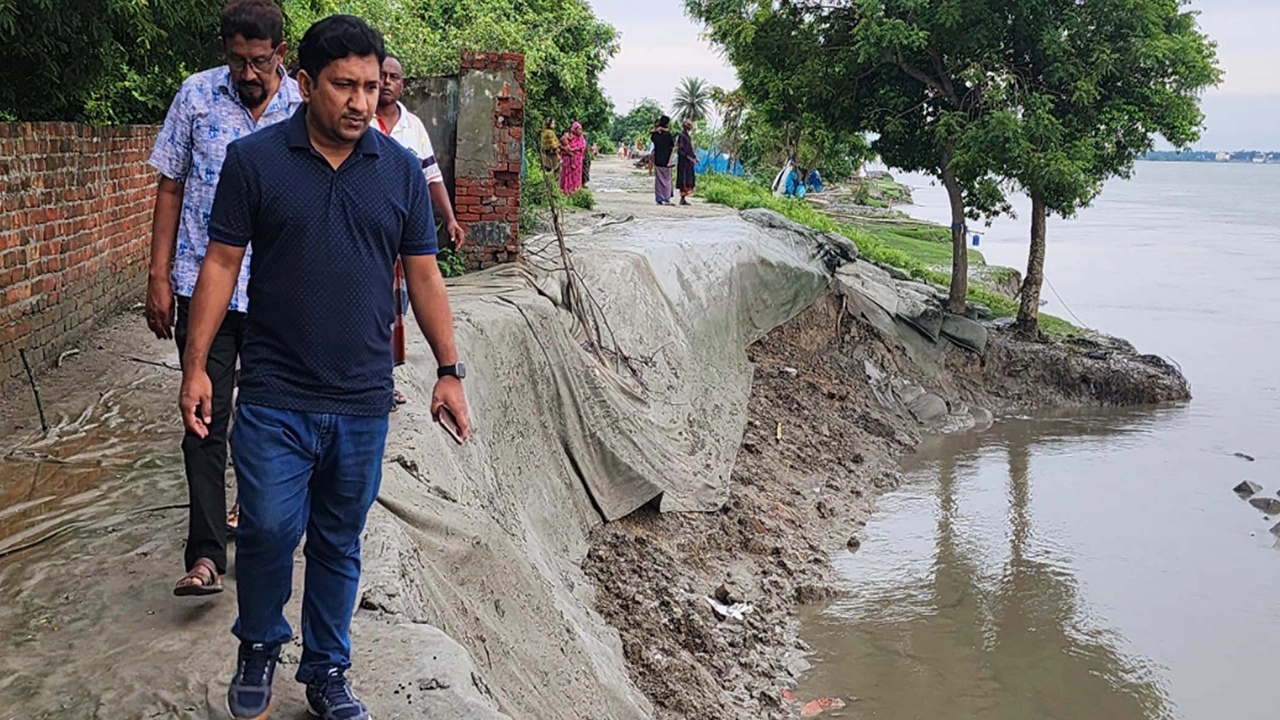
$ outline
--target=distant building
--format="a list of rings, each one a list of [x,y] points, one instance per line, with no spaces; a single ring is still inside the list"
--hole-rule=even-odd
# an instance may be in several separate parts
[[[1215,158],[1216,162],[1229,162],[1232,158],[1232,154],[1228,152],[1223,152],[1221,151],[1216,153]]]

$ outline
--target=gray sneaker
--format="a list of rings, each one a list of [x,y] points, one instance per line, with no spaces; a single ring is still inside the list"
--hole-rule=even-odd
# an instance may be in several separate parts
[[[235,720],[265,720],[269,715],[272,699],[272,681],[278,658],[278,649],[268,648],[262,644],[241,644],[238,654],[237,670],[229,686],[227,697],[227,707],[229,715]]]

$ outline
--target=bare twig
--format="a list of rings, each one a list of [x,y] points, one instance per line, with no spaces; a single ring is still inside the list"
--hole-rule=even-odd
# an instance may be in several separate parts
[[[182,368],[168,363],[150,360],[134,356],[128,356],[126,359],[130,361],[139,363],[181,372]]]
[[[620,350],[616,334],[609,323],[602,306],[592,294],[583,277],[574,266],[566,243],[559,210],[549,174],[544,173],[543,179],[546,187],[555,240],[558,246],[560,265],[554,272],[565,272],[566,291],[564,300],[585,338],[584,347],[595,356],[602,365],[609,366],[611,358],[615,372],[621,372],[623,365],[642,389],[646,387],[642,377],[629,356]],[[550,242],[546,247],[535,250],[534,254],[544,259],[549,259],[545,253],[550,250]]]
[[[20,349],[19,353],[29,382],[30,387],[33,393],[41,425],[42,432],[48,433],[48,425],[45,414],[39,390],[35,380],[33,371],[29,363],[24,349]]]

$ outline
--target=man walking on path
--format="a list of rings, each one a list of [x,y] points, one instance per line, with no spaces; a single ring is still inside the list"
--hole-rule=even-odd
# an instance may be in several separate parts
[[[694,192],[696,181],[696,164],[697,158],[691,135],[693,123],[686,119],[683,123],[683,132],[678,136],[677,158],[677,187],[681,195],[680,205],[688,206],[687,197]]]
[[[285,74],[281,62],[287,48],[282,39],[283,18],[279,7],[271,0],[230,0],[220,12],[221,38],[227,65],[189,76],[175,97],[148,162],[161,174],[154,211],[146,319],[158,339],[176,339],[180,357],[185,359],[191,298],[208,244],[207,225],[228,143],[290,117],[302,103],[297,84]],[[226,571],[226,527],[235,521],[226,511],[225,479],[227,434],[247,303],[248,253],[229,303],[229,309],[212,342],[204,368],[212,382],[212,414],[204,437],[187,431],[182,443],[190,503],[185,559],[186,575],[175,585],[175,595],[207,595],[223,591],[220,576]]]
[[[403,261],[414,314],[440,365],[431,407],[433,414],[450,413],[465,440],[469,423],[445,286],[434,256],[437,250],[429,192],[419,161],[370,125],[377,106],[381,65],[385,55],[381,35],[357,17],[337,14],[315,23],[300,40],[298,79],[304,105],[290,120],[230,144],[209,223],[210,244],[194,295],[180,401],[185,426],[198,436],[208,435],[213,387],[204,365],[235,287],[246,245],[254,244],[233,451],[240,481],[241,517],[236,553],[239,616],[232,630],[241,643],[226,700],[235,720],[262,720],[270,713],[272,680],[281,646],[293,633],[282,612],[291,594],[294,550],[305,532],[306,571],[301,623],[303,650],[295,678],[305,684],[308,707],[325,720],[366,720],[369,714],[344,677],[350,665],[350,626],[360,578],[360,535],[379,488],[392,388],[391,326],[393,266],[397,256]]]
[[[445,222],[445,228],[456,249],[461,249],[465,242],[465,232],[457,221],[429,135],[422,121],[400,102],[404,86],[403,67],[396,57],[388,55],[382,65],[380,80],[381,84],[376,119],[380,131],[395,140],[415,154],[420,162],[429,187],[432,206],[440,209]],[[393,331],[392,349],[395,366],[403,365],[407,359],[406,336],[404,330],[404,316],[407,310],[408,299],[405,292],[403,266],[398,260],[395,265],[394,288],[396,315]],[[398,391],[394,391],[393,396],[396,404],[403,404],[407,399]]]

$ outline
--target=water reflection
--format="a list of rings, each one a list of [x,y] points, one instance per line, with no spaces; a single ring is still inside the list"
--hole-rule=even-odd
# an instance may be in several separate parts
[[[935,439],[908,471],[912,484],[884,499],[859,554],[839,559],[851,582],[851,595],[809,621],[805,639],[816,649],[815,666],[801,688],[808,695],[855,695],[858,716],[898,718],[1080,719],[1173,717],[1172,706],[1157,667],[1122,650],[1123,640],[1092,613],[1072,572],[1073,556],[1035,505],[1031,471],[1032,454],[1072,436],[1112,444],[1140,435],[1149,424],[1170,420],[1148,414],[1137,422],[1127,414],[1090,417],[1087,423],[1069,415],[1047,421],[1005,423],[990,434]]]

